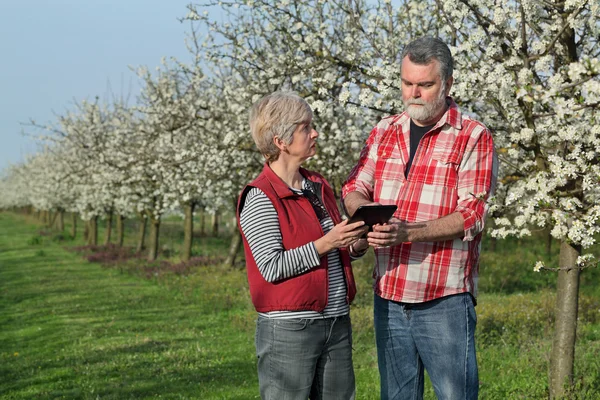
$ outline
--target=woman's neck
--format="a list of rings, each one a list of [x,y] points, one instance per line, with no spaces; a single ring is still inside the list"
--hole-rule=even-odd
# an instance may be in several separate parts
[[[279,159],[269,164],[274,173],[286,183],[290,187],[297,189],[302,189],[302,185],[303,177],[300,173],[299,169],[301,164],[287,162],[279,158]]]

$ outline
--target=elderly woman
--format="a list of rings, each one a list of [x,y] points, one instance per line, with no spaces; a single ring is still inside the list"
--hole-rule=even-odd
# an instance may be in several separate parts
[[[317,173],[301,168],[301,164],[316,153],[317,132],[312,127],[312,111],[305,101],[293,93],[276,92],[261,99],[252,107],[250,118],[252,137],[266,160],[262,173],[242,190],[238,205],[238,219],[243,238],[251,297],[258,314],[255,343],[258,360],[258,373],[261,398],[267,399],[352,399],[355,395],[355,382],[352,359],[349,305],[356,292],[349,252],[358,257],[369,245],[360,237],[368,231],[363,222],[349,224],[341,219],[333,192],[327,181]]]

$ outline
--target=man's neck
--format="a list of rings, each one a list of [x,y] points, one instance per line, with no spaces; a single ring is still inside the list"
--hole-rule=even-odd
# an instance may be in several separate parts
[[[411,143],[411,149],[412,147],[412,140],[418,137],[420,138],[418,140],[426,133],[430,131],[435,125],[436,124],[432,124],[424,126],[420,126],[415,124],[413,120],[410,121]]]

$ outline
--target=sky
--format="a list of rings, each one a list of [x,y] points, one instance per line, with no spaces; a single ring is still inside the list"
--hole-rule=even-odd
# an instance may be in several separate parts
[[[139,79],[129,67],[146,66],[153,68],[159,65],[163,56],[189,62],[191,58],[185,46],[186,33],[189,29],[189,23],[181,23],[177,20],[187,14],[186,6],[191,0],[0,0],[0,172],[12,164],[24,161],[27,154],[34,154],[38,148],[30,136],[41,132],[26,125],[31,119],[40,124],[53,123],[76,103],[86,99],[93,101],[96,96],[103,100],[129,95],[129,104],[133,104],[140,90]]]

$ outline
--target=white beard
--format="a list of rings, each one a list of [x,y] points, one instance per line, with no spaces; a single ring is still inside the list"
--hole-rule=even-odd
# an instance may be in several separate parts
[[[442,87],[437,99],[431,102],[427,102],[419,98],[411,99],[404,101],[406,111],[410,118],[416,121],[429,121],[439,113],[440,113],[441,109],[445,108],[446,103],[445,88]],[[420,106],[412,106],[417,104]]]

